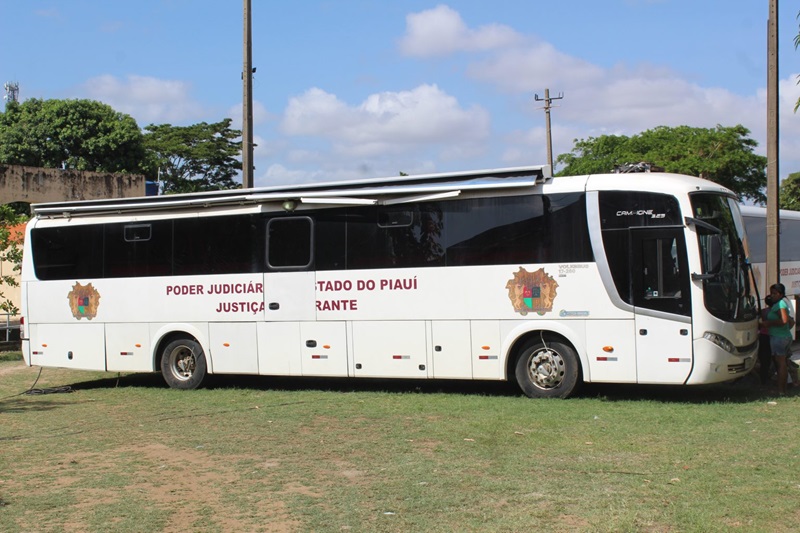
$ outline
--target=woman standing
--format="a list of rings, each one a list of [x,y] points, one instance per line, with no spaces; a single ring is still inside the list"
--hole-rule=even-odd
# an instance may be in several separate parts
[[[767,315],[766,320],[761,321],[761,326],[768,328],[771,351],[777,371],[777,386],[779,395],[785,394],[786,390],[788,371],[787,362],[792,341],[792,335],[789,325],[789,314],[788,307],[785,297],[785,286],[779,282],[770,287],[770,297],[774,302]]]

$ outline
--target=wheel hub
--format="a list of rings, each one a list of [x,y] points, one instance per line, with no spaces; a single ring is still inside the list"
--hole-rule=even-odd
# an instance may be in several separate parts
[[[531,380],[537,387],[544,389],[551,389],[560,385],[564,378],[565,366],[564,361],[558,353],[548,349],[544,349],[534,354],[530,361],[529,372]]]
[[[178,379],[186,380],[192,377],[196,367],[196,363],[194,355],[192,352],[184,349],[174,354],[174,362],[172,366],[173,373]]]

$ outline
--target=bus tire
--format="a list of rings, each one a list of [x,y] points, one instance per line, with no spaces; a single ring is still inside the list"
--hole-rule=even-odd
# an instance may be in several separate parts
[[[530,398],[566,398],[573,394],[579,386],[580,366],[576,352],[569,345],[556,341],[538,342],[526,345],[522,350],[516,362],[515,373],[517,383],[523,392]]]
[[[194,339],[186,338],[179,338],[167,344],[162,353],[160,366],[164,380],[170,388],[188,390],[195,389],[200,386],[206,375],[206,360],[202,347]]]

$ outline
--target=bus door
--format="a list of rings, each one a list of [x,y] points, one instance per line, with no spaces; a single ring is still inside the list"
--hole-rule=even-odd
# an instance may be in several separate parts
[[[668,227],[631,229],[631,286],[635,311],[635,330],[637,361],[637,382],[644,383],[682,384],[687,379],[692,369],[693,355],[689,270],[686,255],[684,227]]]
[[[316,322],[316,276],[313,270],[314,222],[309,216],[276,216],[267,221],[267,231],[266,262],[268,271],[264,274],[265,322],[258,324],[259,373],[275,375],[335,376],[347,376],[347,339],[345,322]]]

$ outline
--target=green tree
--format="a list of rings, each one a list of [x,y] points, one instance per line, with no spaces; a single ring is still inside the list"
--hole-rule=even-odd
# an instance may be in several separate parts
[[[766,200],[763,190],[766,185],[766,158],[752,152],[758,143],[749,137],[749,130],[743,126],[725,127],[719,125],[715,128],[696,128],[687,126],[671,127],[661,126],[630,137],[609,135],[577,140],[571,152],[559,155],[556,162],[564,167],[557,175],[572,175],[611,172],[615,166],[631,163],[646,162],[662,167],[665,171],[702,177],[720,184],[736,192],[742,200],[746,198],[762,203]]]
[[[5,261],[13,265],[12,272],[21,272],[22,252],[21,244],[10,231],[13,227],[27,220],[26,216],[17,214],[11,206],[7,205],[0,205],[0,261]],[[19,285],[16,279],[11,273],[4,272],[0,279],[0,311],[14,315],[18,315],[19,309],[5,295],[2,289],[5,287],[15,287]]]
[[[231,119],[227,118],[219,122],[210,124],[205,122],[184,127],[168,125],[147,125],[144,143],[148,151],[152,154],[166,193],[179,193],[236,188],[240,186],[232,179],[242,167],[242,162],[236,159],[241,153],[241,142],[234,139],[241,137],[241,131],[230,129]]]
[[[779,204],[781,209],[800,211],[800,172],[790,173],[781,183],[779,193]]]
[[[146,162],[142,133],[134,119],[100,102],[89,100],[28,99],[22,103],[10,102],[4,113],[0,114],[0,164],[12,164],[38,167],[111,172],[141,172]]]

